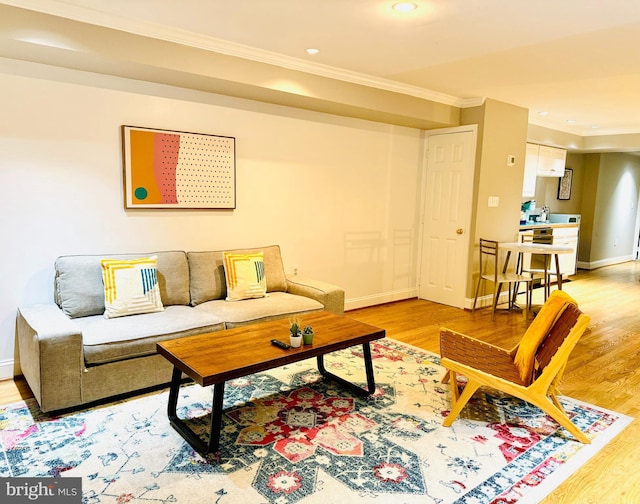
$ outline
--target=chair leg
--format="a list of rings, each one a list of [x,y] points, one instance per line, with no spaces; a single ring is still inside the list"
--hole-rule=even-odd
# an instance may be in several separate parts
[[[459,392],[456,372],[450,369],[449,374],[449,378],[451,390],[452,404],[456,404],[459,399],[460,394]]]
[[[515,282],[514,284],[514,288],[512,296],[512,300],[511,305],[513,306],[517,304],[517,299],[519,292],[519,287],[521,283],[522,282]]]
[[[496,284],[494,287],[494,296],[492,308],[492,313],[491,318],[492,322],[495,318],[495,315],[502,284]]]
[[[455,403],[452,404],[452,408],[447,416],[443,422],[443,426],[449,427],[457,417],[470,399],[480,386],[480,383],[470,380],[468,380],[467,384],[462,392],[457,399]],[[457,382],[456,385],[457,388]]]
[[[457,383],[457,377],[455,371],[447,369],[445,374],[441,380],[442,384],[450,383],[451,389],[452,404],[454,404],[458,401],[459,393]]]
[[[543,280],[544,278],[544,298],[545,302],[548,298],[550,293],[550,287],[549,283],[550,277],[548,270],[548,263],[545,257],[544,275]]]
[[[476,307],[476,303],[478,298],[480,287],[481,282],[482,280],[482,276],[480,276],[477,283],[476,288],[473,306],[472,308],[472,312],[474,312]]]
[[[548,397],[549,397],[555,406],[566,415],[566,413],[563,407],[557,397],[555,393],[551,393]]]

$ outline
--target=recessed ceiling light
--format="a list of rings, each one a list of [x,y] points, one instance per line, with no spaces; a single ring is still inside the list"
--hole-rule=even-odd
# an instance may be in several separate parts
[[[313,55],[318,54],[320,52],[319,49],[313,48],[309,48],[305,50],[308,54]]]
[[[399,12],[410,12],[414,10],[418,7],[416,3],[412,2],[397,2],[399,3],[395,3],[392,7],[393,9]]]
[[[574,119],[567,119],[566,123],[567,122],[569,124],[575,124],[576,122],[576,120]]]
[[[538,115],[545,116],[549,114],[549,112],[547,111],[541,111],[537,113],[540,114]]]
[[[598,125],[592,125],[591,128],[594,129],[598,129],[601,127]]]

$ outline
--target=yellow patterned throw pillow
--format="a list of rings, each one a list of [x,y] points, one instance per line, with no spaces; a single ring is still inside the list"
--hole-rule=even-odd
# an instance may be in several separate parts
[[[227,291],[226,301],[234,301],[255,298],[260,298],[266,296],[267,287],[264,263],[264,256],[263,252],[247,254],[242,254],[230,252],[224,252],[224,263]]]
[[[156,256],[128,260],[114,259],[101,259],[105,297],[105,308],[104,317],[109,318],[162,311],[163,309],[158,282]]]

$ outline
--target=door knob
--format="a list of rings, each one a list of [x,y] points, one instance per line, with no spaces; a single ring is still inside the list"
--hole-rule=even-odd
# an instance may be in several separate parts
[[[462,235],[463,234],[463,230],[462,228],[458,228],[456,231],[456,232],[458,235]]]

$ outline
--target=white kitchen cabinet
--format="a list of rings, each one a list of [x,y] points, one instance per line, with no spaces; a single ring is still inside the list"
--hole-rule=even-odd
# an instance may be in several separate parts
[[[558,254],[560,270],[564,277],[569,275],[573,275],[576,273],[577,265],[577,256],[579,236],[579,226],[573,226],[571,227],[561,227],[553,229],[553,241],[554,245],[568,246],[572,248],[573,252],[569,254]],[[555,271],[555,260],[552,263],[552,271]]]
[[[527,143],[524,174],[523,189],[523,197],[531,197],[535,196],[535,177],[561,177],[564,175],[567,150],[548,146]]]
[[[566,160],[566,150],[553,147],[545,146],[540,145],[539,148],[539,153],[537,169],[537,176],[548,177],[561,177],[564,175]]]

